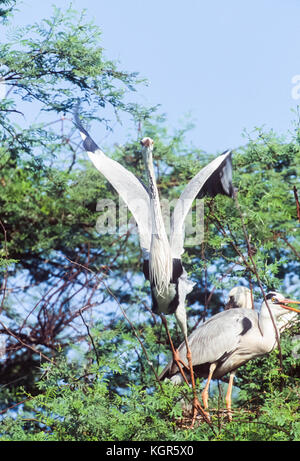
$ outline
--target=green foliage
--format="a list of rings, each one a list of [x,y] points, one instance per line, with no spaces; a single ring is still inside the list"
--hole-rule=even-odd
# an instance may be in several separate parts
[[[162,390],[148,391],[145,386],[128,382],[123,392],[111,392],[110,382],[115,375],[128,374],[128,370],[124,367],[124,349],[117,358],[112,346],[112,332],[106,335],[101,332],[101,339],[106,345],[105,349],[100,343],[97,355],[101,353],[101,358],[97,361],[90,361],[96,355],[89,353],[83,357],[77,356],[76,360],[70,361],[63,354],[56,357],[55,364],[45,364],[41,369],[42,377],[37,384],[39,392],[36,397],[28,396],[24,407],[17,419],[7,417],[3,422],[1,431],[3,435],[2,440],[139,440],[150,440],[157,435],[167,440],[169,435],[173,433],[177,419],[181,414],[180,404],[173,405],[182,390],[164,382]],[[127,341],[127,337],[123,334],[123,338]],[[114,337],[119,334],[115,332]],[[127,343],[125,350],[129,347]],[[106,349],[106,354],[102,353]]]
[[[62,354],[56,356],[55,363],[47,363],[42,366],[37,384],[37,395],[26,395],[25,390],[19,397],[23,404],[15,417],[13,411],[2,421],[1,440],[28,441],[141,441],[150,440],[173,441],[211,440],[294,441],[299,440],[299,386],[295,380],[292,385],[287,379],[281,392],[278,387],[278,373],[273,372],[267,379],[268,385],[263,392],[262,405],[253,407],[253,397],[262,391],[250,386],[247,389],[247,400],[251,402],[252,409],[240,407],[234,409],[233,421],[229,424],[222,413],[212,413],[213,430],[205,423],[197,423],[193,430],[188,429],[191,420],[183,418],[181,400],[189,394],[189,389],[166,382],[159,387],[152,375],[152,386],[148,387],[128,381],[124,389],[117,388],[111,392],[111,382],[116,375],[128,375],[128,369],[124,368],[122,346],[117,356],[111,347],[112,333],[107,334],[99,329],[98,334],[102,339],[102,345],[97,346],[97,361],[94,351],[79,355],[75,348],[76,358],[71,359]],[[243,372],[244,379],[259,380],[259,376],[251,376],[244,367]],[[120,331],[113,334],[115,338],[120,335],[124,338],[128,338]],[[270,359],[265,356],[262,360],[268,362],[265,367],[270,366]],[[152,372],[146,365],[145,374]],[[94,341],[97,335],[94,329]],[[255,370],[254,362],[250,362]]]
[[[284,333],[281,343],[282,369],[278,349],[268,355],[249,362],[237,372],[233,422],[228,422],[223,412],[224,402],[216,392],[212,399],[212,429],[199,419],[193,431],[186,429],[191,421],[182,410],[180,401],[183,397],[190,402],[192,398],[190,389],[156,381],[156,376],[170,357],[169,345],[158,318],[151,313],[149,287],[141,273],[141,255],[136,237],[124,231],[117,234],[99,234],[95,225],[102,211],[97,211],[98,199],[110,199],[120,214],[118,198],[114,190],[87,160],[79,145],[79,137],[68,116],[80,98],[84,124],[93,119],[91,134],[99,126],[112,129],[111,112],[118,120],[125,111],[139,124],[138,137],[151,136],[155,141],[154,158],[159,190],[163,198],[173,199],[178,197],[185,184],[214,156],[186,144],[185,135],[193,126],[189,121],[171,134],[165,116],[152,116],[153,109],[138,106],[131,97],[142,81],[135,72],[126,72],[107,58],[101,45],[101,31],[87,20],[87,12],[77,13],[70,8],[65,12],[54,7],[52,18],[10,33],[0,46],[1,74],[8,92],[0,102],[1,145],[0,150],[0,307],[0,336],[6,340],[5,357],[0,359],[1,440],[278,440],[299,440],[299,359],[294,349],[299,326]],[[296,124],[293,135],[285,139],[258,129],[246,137],[245,146],[233,153],[234,185],[238,190],[238,204],[226,197],[205,200],[204,241],[187,249],[183,257],[185,267],[196,285],[188,300],[189,324],[191,328],[205,315],[213,315],[224,307],[224,291],[239,283],[253,286],[256,302],[262,299],[257,276],[265,290],[272,288],[288,292],[299,298],[300,256],[299,225],[294,187],[298,187],[300,157],[299,128]],[[104,151],[142,179],[145,171],[135,133],[127,143]],[[15,1],[1,1],[0,19],[7,21]],[[171,317],[168,325],[177,347],[183,338]],[[26,124],[23,114],[31,120]],[[252,261],[248,245],[250,240]]]
[[[5,23],[10,15],[16,3],[16,0],[1,0],[0,3],[0,19],[2,23]]]
[[[59,112],[66,112],[73,108],[78,96],[82,102],[88,100],[91,105],[95,103],[103,107],[107,104],[111,104],[115,109],[130,110],[130,106],[123,101],[127,90],[133,91],[138,81],[137,74],[120,71],[113,62],[105,59],[103,55],[103,50],[99,45],[101,38],[100,30],[91,22],[87,22],[85,12],[79,14],[70,7],[65,13],[58,8],[54,7],[53,16],[33,25],[15,30],[10,35],[11,41],[1,45],[0,50],[2,73],[6,83],[9,87],[13,86],[15,91],[25,101],[39,101],[47,111],[52,110]]]
[[[65,13],[55,7],[53,16],[37,24],[10,32],[9,41],[0,44],[1,75],[7,91],[7,97],[0,100],[0,125],[2,125],[0,159],[1,196],[0,201],[1,217],[9,237],[8,248],[11,259],[20,259],[20,264],[40,281],[46,280],[60,261],[58,254],[54,260],[49,260],[49,252],[55,250],[75,260],[79,249],[90,239],[94,240],[96,219],[95,212],[97,200],[108,195],[103,181],[90,165],[78,166],[77,157],[78,140],[73,140],[74,126],[68,134],[53,129],[53,123],[45,123],[39,110],[64,114],[72,112],[80,97],[82,108],[86,100],[89,106],[87,113],[95,115],[97,108],[109,106],[116,112],[129,112],[136,118],[139,108],[146,117],[147,109],[123,102],[141,81],[135,73],[122,72],[113,61],[107,60],[101,47],[101,34],[98,28],[86,20],[86,14],[74,12],[70,7]],[[22,128],[16,124],[16,119],[23,114],[16,108],[20,105],[32,115],[33,106],[40,122]],[[111,121],[100,116],[107,128],[111,128]],[[89,168],[88,176],[81,174],[83,168]],[[76,162],[76,172],[70,172]],[[98,246],[95,239],[92,247]],[[94,183],[93,190],[88,186]]]

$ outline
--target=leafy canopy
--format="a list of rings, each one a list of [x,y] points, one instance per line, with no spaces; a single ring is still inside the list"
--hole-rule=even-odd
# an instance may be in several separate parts
[[[249,363],[238,371],[233,423],[229,424],[221,410],[223,403],[218,394],[213,392],[212,430],[200,420],[194,431],[185,430],[186,420],[180,404],[182,397],[191,399],[190,389],[173,386],[169,383],[157,383],[155,376],[170,357],[169,346],[158,318],[151,313],[149,286],[141,274],[141,256],[137,238],[126,232],[115,234],[99,234],[95,225],[102,212],[96,209],[99,199],[110,199],[120,214],[118,198],[112,188],[87,160],[71,120],[73,110],[80,99],[84,124],[89,125],[96,142],[103,136],[96,130],[111,129],[117,121],[129,115],[137,130],[125,144],[106,149],[106,153],[142,178],[144,173],[138,140],[144,135],[154,138],[155,169],[161,196],[170,199],[176,198],[184,186],[215,154],[208,154],[186,143],[186,132],[193,127],[188,123],[171,133],[166,117],[153,115],[153,109],[135,104],[134,93],[143,81],[136,72],[126,72],[104,55],[99,28],[88,21],[86,12],[78,13],[70,8],[64,12],[54,7],[52,17],[22,29],[15,29],[0,46],[0,76],[5,85],[5,96],[0,101],[0,211],[0,334],[5,340],[6,352],[0,367],[1,386],[2,440],[299,440],[298,394],[299,390],[299,359],[295,351],[296,327],[285,334],[281,344],[282,369],[279,365],[278,351]],[[262,301],[258,280],[264,290],[275,289],[300,297],[299,270],[300,249],[296,194],[300,164],[300,126],[295,124],[293,135],[284,139],[258,128],[245,136],[245,145],[233,153],[234,184],[238,191],[238,205],[227,197],[205,198],[204,241],[186,248],[184,264],[196,287],[187,299],[190,330],[204,317],[223,309],[225,291],[240,283],[253,287],[256,302]],[[15,1],[1,1],[0,15],[3,29],[9,23]],[[176,347],[183,340],[172,318],[168,322]]]

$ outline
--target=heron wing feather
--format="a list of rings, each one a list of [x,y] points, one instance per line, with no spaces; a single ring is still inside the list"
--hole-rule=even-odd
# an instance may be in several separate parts
[[[170,242],[171,246],[172,254],[174,258],[180,258],[184,250],[184,222],[196,196],[201,198],[205,195],[214,196],[219,193],[232,196],[233,192],[232,181],[232,172],[231,151],[226,151],[200,170],[196,176],[188,183],[177,201],[172,215],[171,222]]]
[[[225,354],[229,354],[236,349],[240,341],[244,328],[244,324],[243,319],[248,318],[252,324],[257,324],[258,318],[256,311],[243,308],[239,308],[220,312],[209,319],[201,325],[188,337],[188,341],[191,352],[193,366],[201,365],[207,363],[213,363],[221,359]],[[160,379],[174,374],[178,372],[177,366],[171,361],[165,368],[161,374]],[[185,341],[178,348],[180,358],[187,366],[186,349]]]
[[[148,255],[150,250],[151,235],[150,214],[150,202],[149,195],[145,187],[139,179],[133,174],[116,161],[106,156],[103,152],[92,139],[87,131],[83,127],[77,114],[75,114],[75,123],[79,130],[83,141],[83,145],[90,159],[94,165],[110,183],[118,193],[130,210],[137,224],[140,239],[140,243],[144,257]]]

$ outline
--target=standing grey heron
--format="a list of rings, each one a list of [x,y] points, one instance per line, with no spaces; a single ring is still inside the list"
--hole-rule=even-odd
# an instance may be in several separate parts
[[[277,336],[270,313],[275,321],[276,330],[279,336],[278,322],[286,314],[286,310],[300,313],[298,309],[288,306],[290,303],[300,304],[300,302],[285,298],[281,293],[271,292],[266,295],[267,304],[263,301],[259,315],[254,309],[244,308],[234,308],[226,310],[215,315],[199,326],[188,338],[188,343],[192,354],[193,368],[196,377],[207,377],[205,391],[202,395],[205,411],[208,407],[208,387],[212,378],[218,379],[230,372],[230,377],[226,399],[227,410],[230,418],[231,410],[231,394],[235,370],[248,361],[254,358],[271,352],[277,346]],[[175,385],[183,382],[177,366],[174,362],[170,362],[160,374],[159,379],[170,378]],[[185,358],[186,352],[186,344],[182,343],[178,349],[179,361],[186,366]]]
[[[245,308],[254,309],[253,305],[252,300],[251,290],[244,286],[236,286],[229,292],[228,296],[228,300],[225,306],[225,310],[233,308]],[[276,323],[278,328],[281,333],[293,325],[297,317],[298,319],[297,312],[285,312],[281,317],[277,319]]]
[[[242,286],[236,286],[229,292],[228,297],[228,301],[225,307],[225,310],[236,308],[243,308],[254,309],[253,300],[250,289],[246,287]],[[276,324],[279,331],[281,333],[293,325],[297,317],[297,312],[292,311],[285,312],[276,320]],[[230,372],[228,387],[227,392],[225,397],[226,407],[227,407],[229,420],[231,420],[231,396],[233,384],[237,369]],[[206,406],[208,401],[208,396],[209,380],[202,392],[202,399],[206,399]]]
[[[147,174],[148,188],[144,186],[138,178],[120,164],[106,156],[96,144],[82,125],[77,112],[75,112],[75,124],[79,130],[83,141],[83,145],[90,159],[98,170],[102,173],[115,189],[125,202],[137,223],[143,258],[143,271],[146,278],[150,281],[153,309],[155,313],[161,314],[164,324],[167,330],[167,324],[163,314],[175,314],[177,321],[184,336],[195,400],[196,402],[196,392],[193,374],[191,355],[187,341],[187,322],[185,305],[186,295],[192,291],[194,283],[188,279],[187,274],[182,265],[181,257],[184,251],[184,222],[195,198],[207,195],[214,197],[217,193],[233,197],[234,191],[232,184],[232,168],[231,151],[226,151],[200,170],[184,189],[175,205],[171,220],[170,238],[168,238],[163,220],[153,164],[153,139],[145,138],[141,141],[143,157]],[[184,374],[169,335],[174,359],[183,375]]]

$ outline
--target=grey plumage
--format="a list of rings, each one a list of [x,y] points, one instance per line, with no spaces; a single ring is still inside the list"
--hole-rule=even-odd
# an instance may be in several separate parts
[[[186,295],[191,292],[194,284],[188,277],[181,263],[181,256],[184,251],[184,222],[194,200],[198,194],[202,196],[209,192],[213,196],[218,193],[233,196],[231,152],[227,151],[212,161],[197,174],[187,185],[180,196],[175,206],[171,219],[170,239],[167,235],[164,226],[154,172],[152,159],[153,141],[149,138],[145,138],[141,141],[147,176],[148,184],[145,188],[138,178],[120,164],[106,156],[83,127],[76,110],[75,115],[75,124],[79,130],[82,138],[84,147],[90,159],[98,170],[103,174],[123,199],[131,212],[137,224],[144,263],[143,270],[146,278],[150,281],[154,312],[168,314],[175,313],[178,322],[183,333],[187,337],[187,324],[185,306]],[[214,189],[213,182],[219,182]]]
[[[217,362],[217,367],[213,376],[215,378],[220,378],[235,368],[250,359],[253,355],[253,351],[247,351],[243,345],[246,333],[250,339],[250,328],[258,329],[258,314],[254,311],[240,308],[238,309],[232,309],[218,313],[198,327],[188,338],[188,342],[192,353],[194,372],[196,377],[207,377],[209,369],[211,363]],[[160,379],[172,376],[178,372],[177,365],[170,362],[160,375]],[[183,342],[178,349],[180,355],[180,359],[187,365],[186,358],[186,346]],[[245,321],[250,327],[245,329]],[[264,350],[259,349],[262,354]]]
[[[188,338],[188,343],[191,350],[195,375],[199,377],[206,377],[211,364],[216,362],[216,368],[212,378],[220,378],[229,372],[234,370],[249,360],[257,356],[265,354],[271,351],[277,345],[276,334],[268,309],[263,301],[259,315],[255,310],[247,308],[239,308],[227,310],[214,315],[196,329]],[[288,306],[283,307],[285,300],[284,296],[278,293],[273,293],[273,295],[279,301],[274,304],[270,298],[268,303],[277,325],[280,325],[282,319],[286,314],[286,310]],[[177,366],[171,361],[160,374],[159,378],[171,377],[179,372]],[[187,365],[186,360],[186,346],[183,342],[178,349],[181,360]]]
[[[264,300],[259,314],[249,307],[249,300],[250,292],[245,290],[235,290],[232,294],[233,298],[238,294],[237,299],[242,300],[248,308],[232,308],[219,313],[213,316],[197,328],[188,338],[188,343],[192,356],[193,369],[196,377],[209,377],[202,393],[205,410],[208,405],[208,391],[210,380],[222,378],[225,374],[230,373],[228,390],[226,396],[226,403],[230,419],[231,407],[231,392],[236,369],[251,359],[271,352],[277,345],[277,337],[280,333],[280,325],[286,324],[285,317],[291,315],[286,310],[293,310],[293,315],[300,310],[289,307],[287,304],[292,303],[300,304],[300,302],[288,299],[276,292],[272,292],[267,295],[268,306]],[[175,385],[184,382],[176,364],[171,360],[160,375],[158,379],[170,378]],[[187,366],[186,357],[186,343],[182,343],[178,350],[180,360]],[[274,328],[273,319],[276,323]]]

